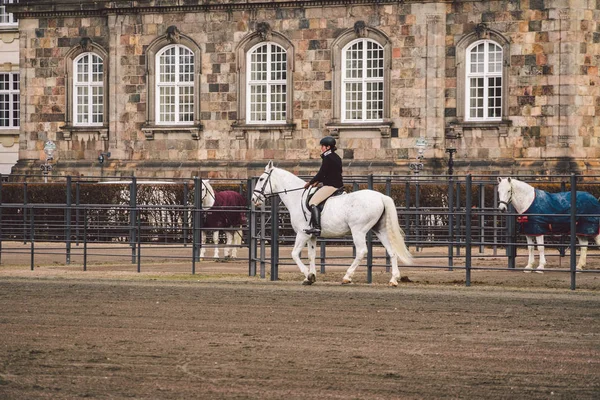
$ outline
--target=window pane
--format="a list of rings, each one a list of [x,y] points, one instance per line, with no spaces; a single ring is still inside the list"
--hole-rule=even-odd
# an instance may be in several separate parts
[[[266,121],[267,115],[267,98],[266,94],[267,90],[267,85],[252,85],[250,93],[250,117],[251,121]]]
[[[346,52],[346,69],[345,74],[346,78],[362,78],[363,68],[362,62],[363,52],[363,41],[356,43],[349,48]]]

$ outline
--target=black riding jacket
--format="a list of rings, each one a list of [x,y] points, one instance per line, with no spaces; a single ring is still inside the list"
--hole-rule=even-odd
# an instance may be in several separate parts
[[[310,183],[320,182],[324,185],[339,188],[343,186],[342,173],[342,160],[333,150],[328,150],[321,154],[322,162],[320,169],[313,179],[311,179]]]

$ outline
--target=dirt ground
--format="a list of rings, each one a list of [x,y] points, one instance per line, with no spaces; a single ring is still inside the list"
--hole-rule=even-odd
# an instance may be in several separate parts
[[[371,286],[362,267],[352,286],[340,286],[345,267],[330,266],[314,286],[303,286],[296,267],[282,265],[278,282],[247,276],[247,262],[198,262],[196,274],[190,274],[190,263],[161,260],[161,249],[155,258],[144,262],[141,272],[129,260],[96,258],[84,272],[77,258],[68,266],[51,254],[37,256],[34,270],[30,271],[28,254],[3,252],[0,268],[0,399],[108,399],[427,399],[431,398],[498,399],[600,399],[600,274],[577,274],[577,290],[569,291],[569,274],[559,269],[543,274],[488,270],[472,271],[472,286],[466,287],[463,269],[403,267],[402,273],[411,280],[394,289],[384,286],[390,276],[383,267],[374,269]],[[499,262],[485,257],[486,266]]]

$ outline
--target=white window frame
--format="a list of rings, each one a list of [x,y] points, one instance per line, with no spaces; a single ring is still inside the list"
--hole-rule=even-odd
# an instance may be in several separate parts
[[[360,38],[352,41],[342,48],[341,57],[341,122],[383,122],[385,113],[385,99],[386,95],[385,84],[385,54],[384,47],[376,41],[364,38]],[[350,49],[359,43],[363,43],[361,56],[359,60],[361,65],[355,68],[361,71],[360,76],[356,77],[348,77],[348,69],[347,60]],[[348,118],[347,113],[348,101],[357,101],[347,98],[350,94],[346,89],[347,84],[361,85],[361,89],[358,93],[360,98],[358,100],[360,104],[357,111],[361,113],[359,118]],[[374,50],[367,47],[370,42],[382,56],[374,60],[379,60],[379,66],[373,69],[379,70],[378,76],[368,76],[369,66],[369,62],[374,61],[373,57],[368,57],[369,52]],[[368,109],[369,101],[380,102],[381,106],[376,108]],[[371,93],[380,93],[379,98],[375,100],[368,98]],[[367,116],[370,111],[382,115],[378,118],[374,118]],[[368,90],[368,85],[379,85],[379,90]]]
[[[0,0],[0,27],[14,27],[18,26],[18,20],[14,17],[12,13],[8,13],[7,14],[5,4],[15,4],[19,3],[19,0]]]
[[[485,39],[477,41],[468,46],[465,52],[465,101],[464,105],[465,115],[465,121],[470,122],[490,122],[501,121],[505,106],[504,96],[506,95],[504,89],[504,78],[503,74],[504,70],[504,50],[500,44],[492,40]],[[481,116],[471,116],[472,109],[471,102],[472,97],[471,92],[472,87],[471,83],[471,79],[483,79],[482,94],[482,106],[476,108],[482,108],[483,112]],[[498,105],[490,106],[489,102],[492,96],[490,96],[490,79],[499,80],[501,81],[493,87],[500,91],[500,96],[494,96],[497,100]],[[476,53],[472,53],[476,48],[483,44],[484,50],[482,54],[483,60],[475,62],[472,57]],[[482,70],[472,71],[473,65],[479,63],[483,66]],[[499,50],[493,53],[493,59],[491,59],[490,45],[494,46]],[[490,111],[499,107],[500,111],[494,116],[490,116]]]
[[[7,107],[1,111],[8,112],[8,125],[4,125],[0,126],[0,129],[12,129],[19,128],[20,124],[20,73],[9,72],[5,73],[0,73],[0,75],[6,75],[8,78],[8,89],[0,89],[0,95],[4,96],[8,96],[8,102],[2,101],[2,107]]]
[[[274,42],[263,42],[254,46],[248,51],[246,59],[247,82],[246,99],[246,124],[284,124],[287,120],[288,88],[287,84],[288,64],[288,53],[284,47]],[[257,88],[262,87],[265,92],[265,119],[255,119],[256,114],[253,110],[253,106],[258,103],[254,99],[253,88]],[[265,67],[264,74],[267,79],[257,79],[255,67],[259,63],[253,62],[257,51],[266,46],[265,60],[263,67]],[[284,55],[285,61],[273,59],[278,55]],[[280,73],[279,77],[272,77],[276,73]],[[275,113],[279,114],[279,118],[274,118]],[[278,53],[273,52],[274,49],[279,49]],[[275,65],[279,65],[279,69],[274,69]],[[282,109],[276,110],[278,104]],[[275,91],[280,88],[279,92]]]
[[[73,61],[73,126],[103,126],[104,124],[106,89],[104,85],[105,80],[104,61],[99,55],[93,52],[85,52],[76,57]],[[84,73],[86,76],[86,80],[80,80],[79,66],[81,61],[88,56],[87,65],[87,69]],[[87,89],[82,102],[79,93],[79,89]],[[80,121],[80,117],[87,117],[87,121]],[[94,70],[94,66],[100,67],[100,71]],[[80,111],[81,106],[86,108],[85,112]],[[94,116],[97,116],[99,120],[94,122]],[[101,96],[101,100],[97,101],[98,95]],[[103,93],[98,94],[98,89]],[[93,79],[95,75],[98,79]]]
[[[195,122],[195,78],[195,55],[193,51],[186,46],[179,44],[175,44],[166,46],[156,53],[155,60],[155,109],[156,125],[182,126],[193,125]],[[174,82],[165,82],[162,80],[161,67],[161,56],[172,49],[175,49]],[[174,92],[173,112],[168,114],[173,115],[173,120],[164,120],[165,113],[161,113],[161,89],[171,88]],[[180,64],[181,50],[187,51],[190,58],[189,63],[184,64]],[[188,112],[183,112],[182,108],[185,105],[181,103],[181,96],[186,96],[192,100],[186,104],[188,105]],[[182,74],[180,68],[184,65],[189,65],[191,69]],[[183,117],[191,113],[191,118],[181,120]],[[189,80],[181,79],[185,75],[189,75]],[[181,93],[187,90],[189,93]]]

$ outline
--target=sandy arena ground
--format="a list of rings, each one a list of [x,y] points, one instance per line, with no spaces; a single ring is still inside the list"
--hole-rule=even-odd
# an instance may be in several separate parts
[[[96,249],[85,272],[79,254],[73,255],[71,265],[64,265],[64,254],[41,244],[31,272],[27,244],[4,244],[0,269],[0,399],[126,399],[419,399],[442,398],[487,399],[600,399],[600,273],[577,274],[577,291],[569,290],[570,276],[564,269],[569,259],[549,258],[554,268],[543,274],[491,270],[473,271],[471,286],[466,288],[464,269],[403,267],[402,274],[411,280],[394,289],[385,286],[390,276],[382,266],[373,270],[373,284],[366,284],[365,267],[359,268],[354,285],[340,286],[345,267],[328,266],[314,286],[301,286],[302,277],[295,266],[281,266],[278,282],[267,279],[248,277],[248,262],[197,262],[195,275],[191,274],[191,261],[167,259],[168,249],[142,249],[144,255],[139,274],[128,249]],[[440,265],[439,253],[425,250],[417,254],[419,264]],[[482,255],[477,264],[503,267],[504,259]]]

